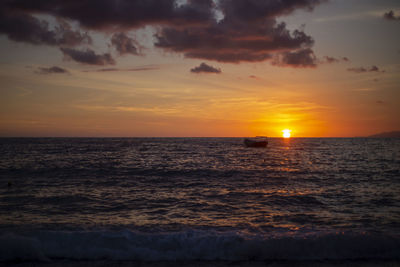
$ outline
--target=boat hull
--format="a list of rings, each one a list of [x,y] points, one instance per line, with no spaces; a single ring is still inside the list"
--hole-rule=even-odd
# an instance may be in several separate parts
[[[248,147],[255,147],[259,148],[266,147],[268,143],[268,141],[266,140],[257,140],[245,139],[244,142],[245,146]]]

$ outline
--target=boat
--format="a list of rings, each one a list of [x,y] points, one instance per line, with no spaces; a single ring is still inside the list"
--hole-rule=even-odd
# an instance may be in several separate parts
[[[255,138],[248,138],[244,139],[244,143],[246,147],[266,147],[268,143],[268,141],[266,137],[257,137]]]

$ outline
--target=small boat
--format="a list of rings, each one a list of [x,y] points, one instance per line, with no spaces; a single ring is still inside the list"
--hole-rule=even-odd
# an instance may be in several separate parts
[[[257,137],[255,138],[248,138],[244,139],[244,143],[246,147],[266,147],[268,143],[268,142],[266,137]]]

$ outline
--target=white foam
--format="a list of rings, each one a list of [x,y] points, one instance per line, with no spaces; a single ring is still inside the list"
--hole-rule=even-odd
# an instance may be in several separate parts
[[[170,260],[299,260],[346,259],[400,259],[400,238],[376,235],[336,234],[321,234],[273,237],[262,235],[248,235],[232,232],[224,233],[201,231],[191,231],[153,234],[136,232],[125,230],[123,231],[38,231],[27,233],[0,233],[0,260],[13,260],[17,259],[30,260],[44,260],[56,258],[60,259],[91,260],[107,259],[114,260],[140,260],[147,261]]]

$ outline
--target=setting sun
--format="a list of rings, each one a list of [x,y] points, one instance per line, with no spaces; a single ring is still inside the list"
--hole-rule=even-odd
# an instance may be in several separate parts
[[[291,130],[285,129],[286,130],[282,130],[283,134],[283,137],[286,138],[290,138],[291,136]]]

